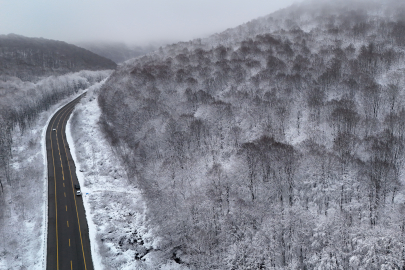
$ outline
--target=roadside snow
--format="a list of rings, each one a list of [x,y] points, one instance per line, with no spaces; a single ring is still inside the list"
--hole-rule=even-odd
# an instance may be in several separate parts
[[[67,139],[76,167],[76,173],[82,189],[84,205],[88,223],[92,257],[95,269],[136,269],[140,268],[144,269],[145,259],[134,259],[142,257],[150,252],[147,242],[147,232],[143,225],[144,221],[144,204],[139,190],[127,181],[125,170],[104,137],[99,127],[98,122],[101,112],[97,102],[97,93],[102,83],[90,88],[86,96],[76,107],[67,124],[66,131]]]
[[[51,118],[57,110],[84,92],[80,91],[75,97],[70,97],[53,106],[47,111],[40,113],[35,123],[22,134],[18,127],[13,131],[13,140],[12,151],[13,157],[10,163],[11,173],[11,180],[8,184],[4,186],[5,204],[1,206],[3,215],[0,219],[0,270],[11,269],[26,269],[39,270],[46,269],[47,232],[48,218],[47,200],[48,182],[46,148],[45,140],[46,130]]]
[[[96,239],[96,235],[97,231],[96,227],[93,221],[93,216],[90,205],[88,200],[89,196],[88,196],[92,189],[85,186],[85,180],[84,182],[85,177],[82,172],[80,164],[76,155],[77,150],[76,149],[73,137],[72,138],[71,123],[71,117],[69,117],[66,127],[66,132],[67,142],[71,151],[71,154],[76,166],[76,174],[81,187],[84,206],[85,208],[86,217],[89,229],[89,236],[91,244],[91,251],[93,264],[95,269],[104,269],[101,257],[98,251],[99,249]],[[87,122],[87,124],[94,123],[95,119],[91,114],[91,122]]]

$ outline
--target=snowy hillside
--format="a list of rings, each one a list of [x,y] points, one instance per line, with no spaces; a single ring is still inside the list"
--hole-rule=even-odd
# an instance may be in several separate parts
[[[73,96],[83,93],[84,89],[106,78],[112,71],[82,71],[77,73],[45,78],[34,83],[30,82],[24,82],[16,78],[0,81],[0,269],[44,269],[46,261],[44,255],[46,250],[47,222],[47,197],[48,199],[45,135],[47,125],[53,113],[63,105],[71,101]]]
[[[76,107],[67,125],[67,137],[77,169],[77,174],[82,188],[85,208],[90,231],[90,237],[93,261],[96,269],[120,269],[124,270],[137,269],[156,269],[160,266],[162,253],[154,248],[154,239],[145,226],[144,203],[141,191],[135,186],[128,183],[128,178],[119,156],[108,143],[98,123],[101,112],[97,102],[97,96],[101,85],[95,85],[88,90],[86,95]],[[142,257],[142,260],[134,260]]]
[[[68,43],[60,41],[50,40],[42,38],[30,38],[14,34],[0,35],[0,75],[4,75],[17,77],[24,81],[35,81],[40,76],[62,75],[71,72],[78,72],[82,70],[100,70],[115,69],[117,65],[113,61],[103,57],[84,49]]]
[[[112,60],[117,63],[121,63],[127,60],[144,55],[157,49],[157,45],[141,46],[132,46],[121,43],[115,42],[117,43],[111,42],[85,42],[79,43],[77,45],[88,50],[104,57]]]
[[[155,246],[164,253],[166,259],[191,269],[398,269],[405,266],[402,257],[404,250],[404,183],[405,69],[404,59],[405,40],[404,1],[339,1],[336,5],[321,0],[299,4],[206,39],[174,44],[141,58],[126,62],[107,81],[102,88],[98,100],[102,111],[100,122],[111,146],[124,163],[130,183],[140,189],[146,204],[146,221],[156,239]]]

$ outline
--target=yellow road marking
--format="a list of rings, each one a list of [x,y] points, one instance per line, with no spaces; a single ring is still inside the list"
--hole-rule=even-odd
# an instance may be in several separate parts
[[[67,220],[67,227],[69,227],[69,222]]]
[[[54,172],[54,176],[55,194],[55,202],[56,220],[56,237],[57,255],[57,270],[59,270],[59,257],[58,240],[58,232],[57,215],[57,203],[56,186],[56,172],[55,165],[53,148],[52,137],[52,131],[50,131],[50,138],[51,142],[52,156]],[[52,125],[52,127],[54,123],[57,117],[57,115],[53,121]]]
[[[69,240],[69,248],[71,246],[70,241],[70,237]]]
[[[65,183],[63,183],[63,187],[65,187]]]
[[[59,255],[58,234],[58,229],[57,208],[57,199],[56,174],[55,162],[53,146],[52,132],[54,128],[55,128],[55,132],[60,158],[61,159],[60,151],[59,146],[57,134],[58,134],[57,128],[58,128],[61,118],[61,116],[59,119],[56,128],[54,126],[54,124],[56,120],[62,113],[64,114],[68,111],[73,109],[77,102],[74,102],[75,100],[73,102],[73,108],[70,103],[66,106],[70,107],[66,109],[64,108],[63,108],[57,112],[54,116],[54,120],[52,122],[50,133],[50,137],[52,157],[54,173],[53,178],[54,178],[55,196],[55,223],[56,235],[57,257],[57,270],[59,270]],[[64,173],[62,163],[61,161],[62,172],[63,176],[63,181],[64,179]],[[83,246],[82,244],[82,251],[84,256]],[[72,268],[72,260],[71,262],[71,270]],[[79,231],[80,229],[80,223],[79,225]],[[66,114],[65,116],[64,120],[65,118],[66,120]],[[70,165],[69,167],[69,172],[70,170]],[[76,207],[76,212],[77,210],[77,205]],[[80,233],[80,238],[81,236],[81,231]],[[65,149],[66,151],[66,146]],[[86,268],[86,263],[85,266]]]
[[[66,198],[66,193],[64,191],[64,195]]]
[[[67,210],[67,204],[66,206],[66,212]]]
[[[77,204],[76,199],[72,175],[69,161],[68,164],[70,175],[71,184],[72,188],[73,196],[75,202],[75,206],[76,210],[77,218],[79,229],[79,233],[81,242],[83,257],[84,262],[85,270],[87,270],[86,260],[85,257],[83,244],[81,230],[80,222],[77,208]],[[62,135],[63,146],[65,150],[66,159],[68,160],[65,141]],[[64,121],[66,120],[66,114]]]

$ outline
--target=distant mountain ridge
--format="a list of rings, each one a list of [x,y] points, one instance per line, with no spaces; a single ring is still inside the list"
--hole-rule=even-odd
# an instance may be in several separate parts
[[[30,80],[38,76],[62,75],[71,72],[77,72],[81,70],[98,70],[115,69],[117,65],[111,60],[96,54],[87,50],[65,42],[40,38],[31,38],[9,33],[8,35],[0,35],[0,74],[17,77],[23,80]]]
[[[198,38],[188,41],[169,44],[160,50],[161,55],[177,55],[187,48],[198,48],[206,50],[219,46],[234,46],[239,47],[240,43],[249,39],[253,39],[258,35],[264,35],[269,34],[283,36],[287,36],[290,31],[303,31],[307,33],[325,31],[331,31],[336,30],[337,26],[335,25],[333,30],[329,29],[340,20],[346,20],[348,25],[353,28],[354,24],[360,23],[370,16],[376,20],[390,16],[393,21],[403,22],[405,18],[405,2],[396,0],[385,0],[381,1],[375,0],[339,0],[335,1],[319,0],[311,0],[293,4],[286,8],[277,11],[268,15],[257,18],[232,28],[230,28],[205,38]],[[357,31],[354,35],[364,35],[368,29],[357,26]],[[401,37],[396,38],[402,40],[403,33],[399,33]],[[314,23],[314,18],[320,19]]]
[[[115,42],[85,42],[76,44],[79,46],[97,54],[112,60],[117,63],[121,63],[127,60],[141,56],[149,53],[157,49],[157,46],[153,45],[143,46],[130,46],[123,43]]]

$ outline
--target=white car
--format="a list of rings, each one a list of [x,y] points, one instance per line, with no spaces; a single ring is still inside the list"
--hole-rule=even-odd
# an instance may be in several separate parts
[[[54,129],[53,127],[53,131],[56,131],[55,127]]]
[[[77,196],[81,196],[82,194],[80,190],[77,190],[76,193]]]

